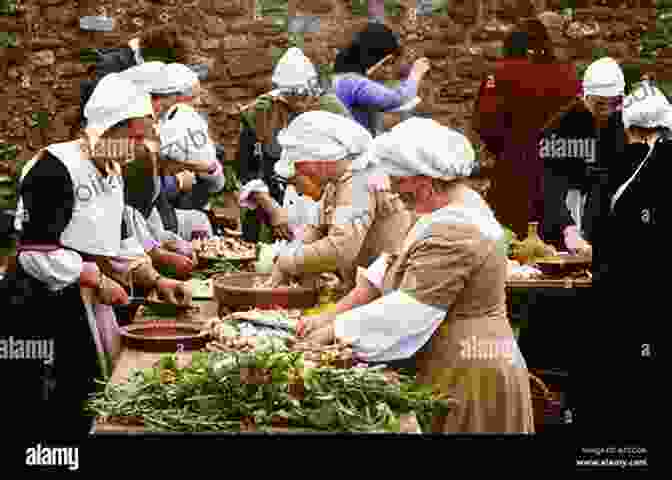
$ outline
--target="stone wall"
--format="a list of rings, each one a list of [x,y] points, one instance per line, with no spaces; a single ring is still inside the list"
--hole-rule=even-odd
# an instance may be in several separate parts
[[[208,64],[210,77],[203,83],[214,138],[226,147],[229,161],[237,156],[239,119],[234,113],[236,103],[245,103],[269,89],[274,50],[287,48],[288,35],[274,28],[274,19],[255,16],[255,0],[108,0],[75,2],[71,0],[30,0],[19,3],[16,17],[0,17],[0,31],[11,31],[17,35],[17,47],[0,49],[0,142],[18,144],[20,158],[25,158],[46,144],[69,139],[77,131],[79,114],[79,81],[91,75],[90,66],[80,63],[80,48],[123,46],[128,39],[152,26],[173,22],[184,27],[184,39],[188,49],[178,61]],[[532,7],[529,1],[505,0],[444,0],[442,12],[429,16],[415,16],[415,0],[400,0],[400,16],[385,18],[389,25],[400,33],[409,61],[421,56],[429,57],[433,66],[421,87],[422,111],[430,112],[437,121],[467,129],[480,78],[501,52],[502,42],[515,20],[544,12],[552,26],[551,33],[562,60],[583,63],[591,62],[597,47],[625,63],[638,63],[640,34],[655,26],[655,0],[577,1],[574,19],[560,16],[561,0],[537,0]],[[338,47],[346,46],[355,30],[367,22],[366,16],[352,16],[352,2],[348,0],[291,0],[287,8],[290,16],[319,15],[319,32],[305,34],[305,52],[317,65],[333,63]],[[112,33],[79,32],[79,16],[102,14],[115,18],[116,26]],[[34,115],[38,111],[49,117],[45,129],[35,125]],[[664,51],[658,64],[658,78],[663,77],[666,64]]]

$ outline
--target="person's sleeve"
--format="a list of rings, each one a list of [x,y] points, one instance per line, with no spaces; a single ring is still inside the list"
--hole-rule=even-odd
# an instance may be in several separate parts
[[[352,105],[365,106],[373,106],[385,111],[399,107],[410,99],[417,96],[418,85],[415,79],[410,79],[401,82],[399,87],[395,89],[388,88],[381,84],[365,78],[351,80],[352,96]]]
[[[161,176],[161,186],[162,190],[167,196],[170,201],[174,201],[177,197],[179,192],[177,184],[177,176]]]
[[[20,191],[23,208],[27,211],[30,222],[23,227],[25,239],[35,242],[46,243],[59,243],[61,235],[71,220],[75,202],[75,191],[71,176],[64,164],[46,150],[44,158],[33,163],[26,165],[21,183]]]
[[[463,290],[479,258],[474,249],[472,235],[467,235],[453,240],[436,237],[431,237],[414,245],[409,253],[408,264],[399,288],[369,304],[339,315],[335,321],[335,333],[336,337],[352,344],[355,352],[365,360],[378,362],[409,358],[424,346],[445,318],[447,313]]]
[[[561,241],[564,237],[564,231],[566,227],[576,225],[566,204],[566,199],[570,186],[569,177],[558,169],[550,165],[545,165],[544,169],[545,173],[544,178],[544,206],[543,227],[544,237],[549,240]]]
[[[256,135],[254,130],[243,122],[240,137],[239,157],[240,173],[240,180],[243,185],[253,180],[262,178],[260,160],[255,154],[255,145],[257,141]]]
[[[138,210],[145,218],[149,217],[152,208],[156,197],[161,188],[161,183],[159,178],[155,177],[141,165],[133,165],[137,162],[130,162],[128,169],[128,173],[125,180],[125,200],[126,204]]]
[[[327,235],[320,239],[303,247],[291,260],[292,265],[290,269],[292,274],[336,271],[354,263],[371,226],[376,209],[374,197],[368,190],[365,184],[355,186],[355,181],[349,181],[336,191],[333,214]],[[321,208],[327,216],[330,209],[322,204]]]
[[[30,221],[24,233],[28,240],[40,243],[59,243],[60,235],[70,222],[75,200],[72,180],[66,167],[55,157],[47,151],[45,157],[27,165],[22,173],[23,178],[20,190]],[[36,252],[24,252],[17,259],[30,275],[47,284],[51,291],[56,291],[78,281],[83,267],[83,261],[79,254],[71,250],[61,249],[50,253]]]

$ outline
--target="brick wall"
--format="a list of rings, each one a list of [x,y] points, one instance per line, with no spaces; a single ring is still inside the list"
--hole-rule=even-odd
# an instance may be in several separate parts
[[[0,49],[0,142],[16,144],[23,159],[46,144],[70,139],[76,131],[79,114],[79,81],[89,76],[88,66],[80,62],[80,48],[122,46],[132,36],[152,26],[172,22],[188,27],[184,36],[189,49],[179,61],[208,64],[210,77],[204,82],[207,107],[215,140],[225,145],[229,159],[236,158],[239,120],[232,112],[236,102],[245,103],[269,89],[274,55],[288,45],[288,34],[275,30],[273,18],[255,17],[255,0],[104,0],[95,2],[88,0],[31,0],[20,2],[16,16],[0,17],[0,32],[15,32],[17,47]],[[513,0],[442,0],[434,4],[445,8],[430,16],[414,16],[416,0],[398,0],[397,17],[386,17],[386,22],[400,33],[409,61],[420,56],[430,57],[433,66],[422,85],[420,95],[424,100],[419,108],[432,114],[437,121],[467,129],[480,77],[500,55],[503,40],[516,19],[545,12],[561,59],[581,63],[590,63],[596,51],[603,51],[623,62],[638,63],[640,35],[655,25],[655,2],[651,0],[609,1],[577,0],[574,19],[561,16],[562,0],[517,1]],[[294,0],[284,3],[290,16],[319,15],[319,31],[304,35],[305,53],[317,64],[333,64],[337,49],[348,44],[353,32],[368,21],[365,16],[353,16],[353,0]],[[79,16],[103,14],[116,19],[116,29],[110,33],[92,33],[79,31]],[[47,128],[36,127],[33,116],[38,111],[48,115]],[[656,67],[660,79],[669,61],[663,57]]]

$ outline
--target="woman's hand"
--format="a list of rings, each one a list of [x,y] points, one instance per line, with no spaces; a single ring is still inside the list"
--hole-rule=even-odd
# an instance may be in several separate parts
[[[297,328],[297,336],[304,337],[325,327],[334,322],[336,314],[332,312],[327,312],[322,314],[305,317],[302,317],[299,321]]]
[[[575,226],[570,226],[565,229],[564,236],[564,242],[566,247],[570,252],[581,255],[592,255],[592,246],[586,241],[582,238]]]
[[[134,50],[136,50],[140,48],[140,39],[138,38],[132,38],[128,43],[129,47]]]
[[[422,79],[429,70],[431,66],[428,58],[424,57],[415,61],[411,70],[410,76],[418,80]]]
[[[286,209],[282,208],[274,208],[270,211],[266,210],[270,217],[271,224],[274,236],[283,239],[288,240],[292,240],[293,236],[289,228],[288,221],[288,213]]]
[[[191,289],[188,284],[176,280],[160,277],[156,286],[159,297],[174,305],[183,306],[191,305],[192,295]]]
[[[157,249],[156,253],[151,254],[152,262],[156,264],[157,267],[167,267],[174,271],[175,277],[182,279],[188,279],[194,268],[194,263],[192,258],[178,253]]]
[[[129,298],[124,288],[114,280],[101,275],[100,280],[98,294],[99,300],[102,304],[109,305],[125,305],[129,304]]]
[[[280,267],[279,262],[279,258],[275,263],[272,270],[271,274],[271,278],[269,282],[269,288],[276,288],[282,285],[288,284],[289,279],[289,275],[286,274]]]
[[[334,324],[335,323],[331,322],[324,327],[306,336],[305,339],[307,342],[312,343],[319,345],[329,345],[335,343],[335,333]]]
[[[176,174],[177,184],[180,192],[187,193],[192,191],[195,180],[195,173],[186,170]]]

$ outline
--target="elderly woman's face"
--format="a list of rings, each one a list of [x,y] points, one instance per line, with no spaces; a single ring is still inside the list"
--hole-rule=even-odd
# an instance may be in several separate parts
[[[192,107],[196,108],[202,105],[201,92],[201,86],[199,81],[192,88],[192,96],[176,96],[175,100],[177,104],[178,103],[189,103]]]
[[[610,97],[606,97],[589,95],[585,98],[586,104],[593,115],[599,120],[604,120],[609,117],[612,113],[616,112],[622,106],[623,100],[623,96]]]
[[[291,178],[291,183],[294,184],[296,189],[300,194],[305,195],[316,201],[319,201],[321,194],[321,190],[320,185],[311,180],[311,178],[303,175],[296,175],[292,180]]]
[[[154,118],[150,115],[143,118],[133,118],[128,120],[127,125],[109,130],[97,141],[93,151],[94,156],[103,158],[125,164],[130,161],[136,154],[136,149],[147,139],[151,140],[155,138],[153,127]]]
[[[155,132],[153,128],[154,122],[154,117],[150,115],[143,118],[138,118],[130,119],[128,124],[127,131],[128,138],[137,142],[140,143],[146,138],[150,139],[155,137]]]
[[[327,179],[338,176],[343,166],[341,162],[337,161],[299,161],[294,163],[297,176],[304,176],[321,182]]]
[[[420,214],[429,214],[443,205],[437,203],[438,198],[432,184],[432,178],[420,175],[408,177],[390,177],[390,184],[392,192],[397,193],[408,210]]]
[[[415,211],[417,204],[417,196],[419,185],[418,177],[400,177],[390,176],[390,184],[392,192],[396,193],[409,210]]]

